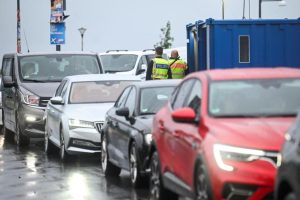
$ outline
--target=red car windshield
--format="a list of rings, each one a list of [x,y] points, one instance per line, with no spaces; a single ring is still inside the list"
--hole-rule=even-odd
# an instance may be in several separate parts
[[[300,108],[300,79],[263,79],[261,80],[248,80],[226,81],[217,81],[211,82],[209,90],[209,106],[208,110],[210,115],[214,117],[257,117],[290,116],[295,116]]]

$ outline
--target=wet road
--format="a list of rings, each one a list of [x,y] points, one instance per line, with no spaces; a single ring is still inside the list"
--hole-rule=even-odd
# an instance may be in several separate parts
[[[29,147],[19,149],[11,142],[6,140],[1,132],[0,137],[0,200],[31,199],[59,199],[66,200],[70,199],[87,200],[91,199],[108,200],[118,199],[127,200],[139,200],[148,199],[148,188],[136,190],[131,187],[129,173],[123,171],[119,178],[108,179],[104,177],[100,165],[99,156],[82,156],[73,158],[65,164],[61,163],[57,155],[47,156],[43,151],[43,142],[32,141]]]

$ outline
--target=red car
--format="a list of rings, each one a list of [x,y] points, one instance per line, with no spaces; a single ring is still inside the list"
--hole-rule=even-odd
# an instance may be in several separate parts
[[[199,199],[248,199],[253,200],[273,198],[274,182],[278,165],[281,161],[279,152],[284,140],[284,135],[293,121],[300,107],[300,69],[278,68],[267,69],[257,68],[255,69],[238,69],[205,71],[191,74],[186,77],[175,90],[168,103],[156,114],[153,122],[152,139],[150,187],[151,199],[156,200],[177,199],[179,195]]]

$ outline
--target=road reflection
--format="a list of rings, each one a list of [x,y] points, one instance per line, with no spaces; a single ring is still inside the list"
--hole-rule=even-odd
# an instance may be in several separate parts
[[[106,178],[102,172],[100,160],[100,155],[84,155],[72,158],[67,163],[62,163],[57,154],[49,155],[44,154],[42,142],[31,142],[29,147],[18,148],[9,140],[5,140],[3,135],[0,134],[0,199],[20,200],[33,199],[46,199],[55,200],[59,199],[68,200],[84,200],[91,199],[112,200],[116,199],[121,200],[144,200],[148,199],[148,188],[140,189],[135,189],[131,187],[130,177],[128,172],[122,172],[120,177],[110,178]]]

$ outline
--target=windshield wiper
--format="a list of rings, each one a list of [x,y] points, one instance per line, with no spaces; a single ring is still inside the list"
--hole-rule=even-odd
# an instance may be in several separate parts
[[[30,79],[23,79],[23,81],[28,81],[41,83],[45,83],[47,81],[42,80]]]
[[[149,112],[143,112],[139,114],[142,115],[153,115],[157,113]]]
[[[114,73],[119,72],[121,71],[115,70],[105,70],[105,73]]]

